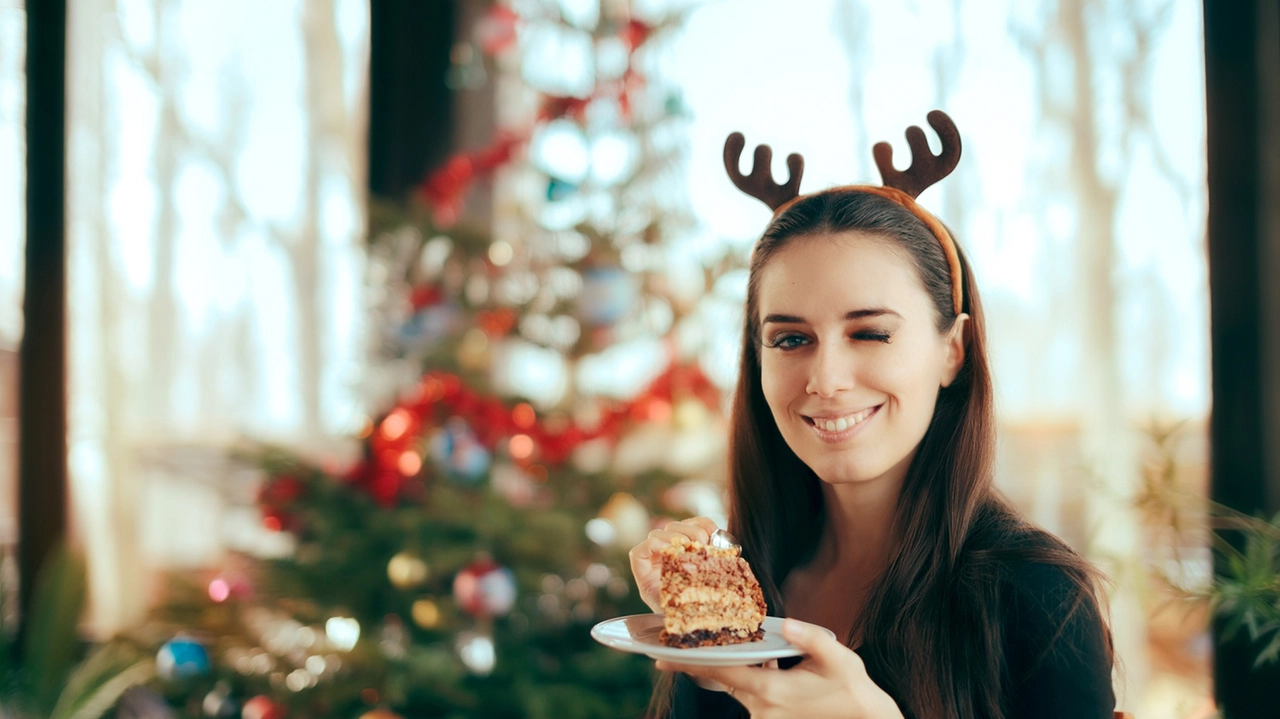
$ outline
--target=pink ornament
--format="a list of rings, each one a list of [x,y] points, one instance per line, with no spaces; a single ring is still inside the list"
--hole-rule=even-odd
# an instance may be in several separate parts
[[[208,589],[208,594],[214,602],[220,603],[226,600],[230,597],[231,592],[229,583],[224,578],[216,578],[210,582]]]

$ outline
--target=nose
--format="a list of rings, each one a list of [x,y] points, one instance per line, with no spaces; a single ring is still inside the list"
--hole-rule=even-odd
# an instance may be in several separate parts
[[[836,393],[854,388],[855,367],[852,355],[840,342],[819,342],[812,356],[806,388],[807,393],[826,398],[833,397]]]

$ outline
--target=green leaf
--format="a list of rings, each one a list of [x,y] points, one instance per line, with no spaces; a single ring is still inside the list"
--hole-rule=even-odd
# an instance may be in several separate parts
[[[1256,669],[1266,664],[1280,660],[1280,633],[1275,633],[1272,637],[1271,641],[1260,651],[1254,663],[1253,667]]]
[[[123,693],[131,687],[152,680],[156,675],[155,662],[149,658],[138,659],[137,654],[114,644],[109,644],[97,650],[74,670],[49,719],[99,719],[117,703]]]
[[[51,713],[66,680],[79,656],[80,644],[77,630],[85,602],[86,580],[83,560],[69,551],[65,546],[59,546],[50,553],[40,572],[32,597],[24,655],[27,675],[31,683],[34,705],[43,716]]]

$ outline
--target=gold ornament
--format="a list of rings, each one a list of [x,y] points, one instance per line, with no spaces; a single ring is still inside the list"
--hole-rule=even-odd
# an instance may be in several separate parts
[[[400,715],[385,709],[375,709],[361,715],[359,719],[403,719]]]
[[[414,621],[420,628],[429,629],[436,627],[439,623],[440,619],[440,612],[438,607],[434,601],[425,598],[416,600],[412,605],[411,610],[411,614]]]
[[[388,578],[395,587],[402,589],[408,589],[422,584],[428,576],[429,571],[425,562],[413,553],[406,551],[402,551],[393,556],[388,563],[387,570]]]
[[[695,399],[683,399],[676,404],[673,419],[677,428],[683,430],[698,428],[708,423],[712,417],[710,411],[704,403]]]
[[[601,509],[598,516],[611,524],[616,532],[617,542],[626,548],[632,546],[643,540],[648,534],[650,527],[650,517],[648,511],[640,501],[630,494],[620,492],[614,494]]]
[[[484,331],[478,328],[473,328],[465,333],[459,346],[457,355],[459,364],[466,370],[484,370],[489,367],[492,355],[490,339]]]

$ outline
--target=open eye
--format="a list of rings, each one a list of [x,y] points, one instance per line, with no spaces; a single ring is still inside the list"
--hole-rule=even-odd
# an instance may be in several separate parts
[[[808,338],[801,334],[793,333],[782,333],[768,340],[765,344],[766,348],[779,349],[786,351],[797,349],[809,343]]]

